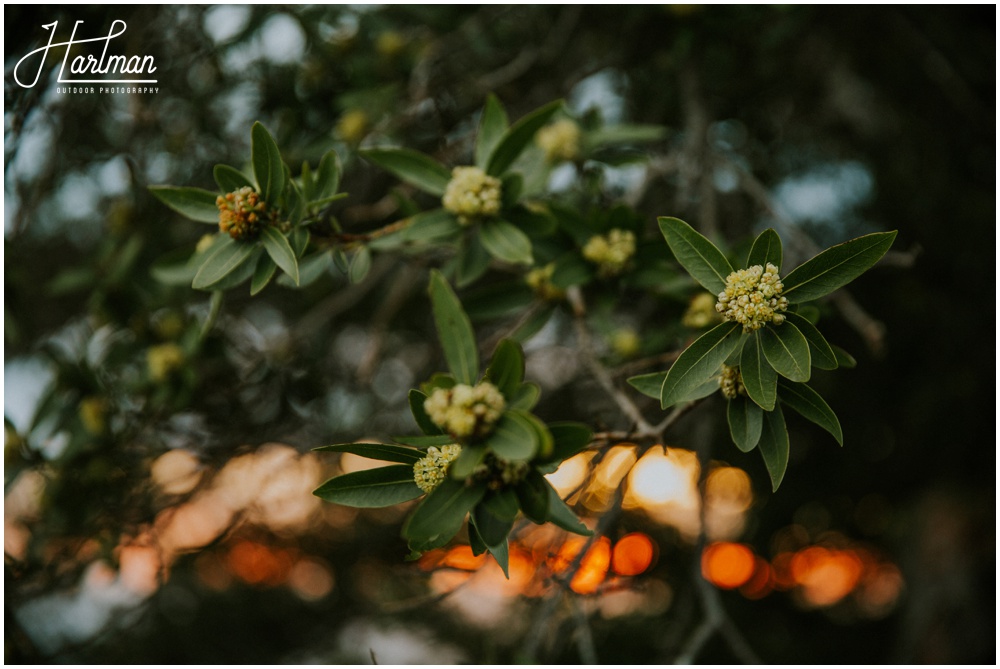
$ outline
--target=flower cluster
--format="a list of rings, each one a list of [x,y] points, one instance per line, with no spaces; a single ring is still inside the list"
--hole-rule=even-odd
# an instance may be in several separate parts
[[[700,329],[717,322],[721,321],[720,314],[715,310],[716,301],[716,297],[710,293],[702,292],[695,296],[691,301],[686,311],[682,317],[682,324],[686,327],[693,329]]]
[[[147,348],[147,364],[150,376],[153,381],[163,381],[174,372],[182,367],[185,361],[184,351],[177,345],[173,343],[165,343]]]
[[[724,397],[728,399],[734,399],[739,395],[746,395],[745,387],[742,380],[742,376],[739,367],[735,366],[730,366],[723,364],[721,370],[721,375],[719,381],[721,391]]]
[[[781,324],[785,318],[780,312],[787,310],[788,300],[780,295],[784,287],[778,276],[778,268],[769,262],[765,268],[759,265],[736,271],[727,276],[725,290],[719,294],[716,310],[724,316],[725,320],[740,323],[743,327],[744,332],[753,332],[768,323]]]
[[[449,465],[460,455],[462,448],[457,444],[443,445],[439,450],[436,446],[428,448],[427,455],[416,462],[413,467],[414,475],[414,481],[418,487],[426,493],[430,493],[445,480]]]
[[[476,480],[483,481],[490,490],[498,491],[510,486],[515,485],[524,479],[530,468],[527,462],[509,462],[489,453],[481,464],[476,467],[472,476]]]
[[[433,422],[458,440],[483,438],[490,432],[506,406],[505,399],[496,386],[488,382],[483,382],[475,386],[460,384],[448,389],[438,388],[425,400],[424,409]]]
[[[481,168],[469,166],[465,167],[455,167],[452,172],[452,177],[447,186],[442,201],[444,208],[457,216],[461,225],[469,225],[477,220],[494,216],[500,212],[501,202],[501,181],[494,177],[488,176]]]
[[[561,161],[575,159],[579,154],[579,145],[581,133],[578,125],[570,119],[562,119],[539,130],[535,138],[537,144],[543,149],[547,163],[555,163]]]
[[[555,268],[554,263],[550,263],[545,266],[532,269],[525,276],[525,281],[529,287],[531,287],[537,296],[544,300],[553,300],[560,299],[565,296],[565,291],[552,284],[552,279]]]
[[[621,273],[636,250],[636,242],[634,232],[618,229],[612,229],[606,236],[598,235],[593,237],[587,242],[582,251],[584,258],[597,265],[599,275],[604,278],[615,276]]]
[[[268,223],[269,216],[266,203],[262,201],[259,194],[252,187],[246,186],[235,191],[217,197],[216,204],[220,212],[219,225],[221,231],[228,234],[236,241],[256,238],[263,226]]]

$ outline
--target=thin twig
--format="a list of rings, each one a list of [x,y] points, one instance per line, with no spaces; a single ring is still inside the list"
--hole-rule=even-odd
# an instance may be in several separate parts
[[[572,603],[573,611],[576,628],[575,640],[582,664],[591,665],[599,664],[593,637],[587,616],[579,599],[573,598]]]

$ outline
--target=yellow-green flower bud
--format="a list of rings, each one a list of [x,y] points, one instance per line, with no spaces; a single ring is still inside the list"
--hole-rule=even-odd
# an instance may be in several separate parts
[[[700,293],[692,299],[687,310],[682,318],[682,324],[686,327],[694,329],[700,329],[706,327],[711,324],[721,322],[722,318],[715,307],[716,301],[716,297],[710,293]]]
[[[554,263],[550,263],[545,266],[532,269],[525,276],[525,281],[541,299],[546,300],[553,300],[560,299],[565,296],[565,291],[553,285],[551,281],[555,267]]]
[[[494,385],[488,382],[483,382],[475,386],[460,384],[448,389],[438,388],[425,400],[424,409],[433,422],[458,440],[479,439],[490,433],[506,406],[504,397]]]
[[[443,208],[456,215],[460,224],[467,226],[478,220],[492,217],[499,214],[501,205],[501,180],[487,175],[480,167],[455,167],[442,200]]]
[[[85,429],[89,433],[96,436],[101,434],[105,431],[108,406],[107,400],[103,398],[94,396],[88,396],[81,400],[78,410],[78,414]]]
[[[587,242],[582,251],[584,258],[597,265],[599,275],[604,278],[610,278],[623,272],[636,249],[635,235],[630,231],[618,229],[613,229],[606,235],[598,235],[593,237]]]
[[[182,367],[185,358],[183,350],[177,345],[171,342],[151,347],[147,351],[147,364],[150,376],[155,382],[163,381],[172,373]]]
[[[569,119],[562,119],[540,129],[536,134],[535,141],[544,150],[546,162],[555,163],[568,160],[573,160],[578,157],[580,149],[579,145],[581,134],[579,126],[573,121]]]
[[[747,395],[742,379],[742,375],[738,366],[730,366],[723,364],[719,381],[722,394],[728,399],[734,399],[739,395]]]
[[[344,113],[337,122],[336,129],[336,134],[344,141],[349,144],[358,144],[368,134],[370,121],[368,115],[363,110],[357,109],[353,109]]]
[[[428,448],[427,455],[416,462],[413,467],[415,484],[425,493],[429,493],[444,481],[447,475],[448,466],[461,454],[462,447],[457,444],[449,444],[440,448],[434,447]]]
[[[757,330],[768,323],[781,324],[785,318],[780,312],[786,311],[789,304],[787,298],[781,296],[783,286],[778,275],[779,269],[769,262],[765,267],[758,265],[736,271],[727,276],[725,290],[719,294],[716,310],[723,315],[725,320],[740,323],[745,333]]]

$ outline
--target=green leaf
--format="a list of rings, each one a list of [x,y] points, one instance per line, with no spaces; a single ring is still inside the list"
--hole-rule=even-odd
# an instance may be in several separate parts
[[[666,408],[684,399],[693,391],[707,382],[719,369],[722,364],[742,340],[739,333],[740,327],[737,323],[721,323],[703,335],[683,351],[668,371],[661,390],[661,407]]]
[[[547,104],[530,113],[518,121],[503,134],[497,142],[487,161],[486,173],[492,176],[500,176],[509,168],[520,155],[526,146],[531,143],[536,133],[563,105],[562,99]]]
[[[405,242],[427,242],[440,239],[448,239],[453,238],[463,230],[454,215],[443,209],[437,209],[426,212],[422,212],[410,218],[410,223],[401,233]]]
[[[520,345],[512,340],[504,338],[499,342],[494,352],[489,366],[486,372],[486,378],[498,388],[505,398],[512,398],[520,387],[523,381],[525,365],[523,352]]]
[[[414,549],[422,550],[443,545],[453,537],[461,528],[466,515],[485,496],[486,488],[478,486],[467,487],[464,483],[446,478],[440,485],[427,495],[405,522],[402,529],[402,534]]]
[[[273,277],[277,267],[273,260],[268,255],[261,255],[256,264],[251,281],[250,294],[252,296],[256,295],[266,287]]]
[[[313,494],[329,502],[360,508],[375,508],[389,506],[414,499],[425,493],[414,483],[412,465],[393,465],[385,467],[359,471],[332,478],[315,490]]]
[[[474,519],[473,518],[469,528],[469,535],[470,547],[474,556],[477,556],[487,552],[489,550],[487,546],[475,526]]]
[[[436,326],[449,369],[459,382],[470,386],[476,382],[479,372],[478,354],[473,330],[468,317],[463,310],[461,303],[439,271],[433,270],[431,274],[429,289]]]
[[[315,191],[315,180],[309,163],[306,159],[303,163],[300,174],[301,188],[302,194],[307,201],[314,199]]]
[[[494,427],[494,430],[484,442],[498,457],[510,461],[527,461],[534,457],[540,448],[539,438],[530,420],[526,418],[524,414],[516,410],[511,410],[504,413]]]
[[[219,224],[219,210],[216,204],[217,193],[198,188],[165,186],[149,186],[150,192],[158,199],[176,212],[193,221],[212,224]]]
[[[283,271],[290,276],[297,286],[299,282],[299,275],[298,264],[295,253],[285,236],[275,228],[271,226],[266,226],[261,233],[261,241],[266,252]]]
[[[520,173],[512,172],[504,175],[501,181],[501,210],[513,210],[515,207],[524,187],[524,178]]]
[[[531,382],[527,382],[522,384],[514,394],[508,398],[508,408],[529,411],[536,405],[540,397],[541,390],[537,384]]]
[[[838,367],[837,358],[831,346],[815,326],[799,314],[792,312],[785,313],[786,321],[798,328],[808,342],[811,356],[811,363],[814,367],[825,370],[832,370]]]
[[[448,472],[451,477],[456,480],[463,480],[472,475],[477,467],[483,462],[487,453],[488,449],[482,446],[464,446],[459,455],[449,466]]]
[[[329,150],[322,157],[316,174],[313,197],[317,201],[322,201],[335,196],[339,188],[341,175],[341,167],[338,155],[333,150]]]
[[[391,439],[401,444],[415,447],[425,449],[433,446],[438,447],[448,445],[454,443],[454,438],[446,434],[439,435],[407,436],[395,436]]]
[[[740,371],[745,389],[751,400],[766,411],[774,410],[777,394],[777,374],[765,356],[761,341],[762,337],[760,331],[752,333],[743,348],[739,362]]]
[[[558,422],[547,425],[553,440],[553,449],[550,455],[543,459],[561,462],[575,455],[583,450],[590,444],[593,434],[589,427],[581,423],[571,422]]]
[[[497,563],[501,568],[505,576],[509,579],[509,549],[508,540],[506,539],[496,546],[488,546],[487,548],[489,552],[494,558]]]
[[[796,268],[781,280],[784,287],[782,294],[792,303],[806,302],[824,296],[845,285],[862,274],[875,264],[890,248],[896,236],[897,231],[879,233],[872,233],[829,248]]]
[[[727,417],[731,436],[735,445],[743,452],[748,452],[758,445],[761,435],[764,411],[755,403],[741,396],[737,397],[727,402]]]
[[[488,493],[473,511],[473,517],[480,536],[488,546],[498,546],[506,540],[519,510],[517,498],[513,490],[509,488],[501,491]]]
[[[367,246],[362,246],[354,255],[351,261],[348,274],[350,282],[353,284],[361,283],[367,276],[371,267],[371,253]]]
[[[462,239],[455,261],[455,282],[458,287],[465,287],[476,281],[488,270],[491,258],[479,239],[479,235],[473,232]]]
[[[458,382],[452,375],[441,373],[434,373],[429,380],[420,385],[420,389],[425,395],[430,396],[437,388],[449,389],[454,387]]]
[[[525,478],[514,488],[523,514],[536,523],[542,524],[547,521],[549,513],[550,490],[551,486],[537,470],[531,468]]]
[[[345,443],[318,447],[313,449],[315,451],[349,453],[370,459],[412,465],[424,457],[425,452],[412,448],[390,444],[370,443]],[[410,474],[411,480],[413,476],[411,467]]]
[[[548,501],[547,520],[559,527],[573,533],[585,536],[589,536],[594,533],[584,525],[570,508],[560,497],[557,491],[545,480],[548,494]]]
[[[758,265],[766,268],[767,263],[771,263],[780,269],[782,260],[782,246],[780,238],[774,229],[768,228],[761,233],[755,240],[750,251],[747,261],[747,267]]]
[[[334,263],[331,253],[327,250],[316,253],[302,260],[299,264],[299,286],[304,287],[313,283],[329,270]]]
[[[415,420],[422,432],[426,435],[439,435],[444,432],[428,416],[424,408],[424,403],[427,399],[427,395],[416,389],[411,389],[408,394],[408,399],[411,412]]]
[[[852,369],[856,367],[857,363],[856,359],[850,354],[839,346],[831,345],[831,347],[834,352],[837,362],[839,368]]]
[[[807,419],[826,430],[835,438],[839,445],[843,446],[843,432],[837,416],[822,397],[815,390],[804,384],[780,381],[781,401]]]
[[[260,258],[265,255],[263,249],[259,246],[254,246],[249,257],[231,272],[221,279],[205,287],[204,290],[208,290],[220,293],[224,291],[232,289],[250,279],[251,279]]]
[[[676,259],[702,286],[716,295],[724,290],[727,276],[734,271],[724,254],[710,241],[685,222],[671,217],[659,217],[658,221],[661,231]]]
[[[194,278],[192,286],[196,289],[206,289],[224,278],[243,264],[253,253],[257,247],[252,244],[244,242],[237,242],[226,236],[214,252],[205,259]]]
[[[789,440],[783,415],[780,406],[773,411],[764,413],[762,430],[758,446],[772,482],[772,491],[777,491],[787,468],[789,453]]]
[[[509,124],[507,114],[502,104],[496,96],[491,93],[487,98],[480,120],[475,147],[475,164],[482,169],[486,169],[489,158],[507,129]]]
[[[222,193],[229,193],[240,189],[244,187],[253,187],[252,181],[240,171],[228,165],[222,164],[216,164],[213,170],[214,178]]]
[[[451,177],[450,171],[443,165],[429,156],[413,150],[400,148],[385,148],[364,150],[359,152],[364,158],[398,177],[402,180],[428,193],[439,197],[443,196]]]
[[[655,399],[660,399],[664,381],[668,372],[655,372],[647,374],[641,375],[628,378],[626,382],[642,394]]]
[[[585,133],[584,140],[585,147],[596,148],[609,145],[636,144],[653,142],[665,138],[669,132],[665,126],[638,124],[621,124],[623,125],[607,126]]]
[[[559,257],[555,262],[551,280],[552,285],[563,290],[574,285],[583,285],[589,283],[594,277],[593,266],[586,262],[575,252],[569,252]]]
[[[480,237],[483,245],[490,255],[499,260],[515,264],[529,264],[533,262],[531,241],[521,230],[506,221],[492,220],[480,224]]]
[[[804,382],[810,378],[811,372],[811,357],[808,342],[803,334],[791,322],[787,322],[776,326],[767,326],[759,330],[762,349],[767,360],[776,372],[793,381]]]
[[[258,190],[262,195],[265,202],[272,206],[276,206],[285,189],[286,183],[286,169],[280,155],[280,152],[272,136],[260,122],[254,122],[251,133],[251,153],[254,175],[258,185]],[[280,268],[281,263],[276,260]]]
[[[309,243],[311,237],[309,231],[303,227],[299,227],[292,230],[288,237],[289,244],[292,248],[297,259],[302,257]]]

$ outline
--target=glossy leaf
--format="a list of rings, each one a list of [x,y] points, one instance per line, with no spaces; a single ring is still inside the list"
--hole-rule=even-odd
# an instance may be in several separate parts
[[[273,277],[278,267],[268,255],[261,255],[256,264],[251,280],[250,295],[256,295],[266,287]]]
[[[777,374],[766,358],[762,347],[760,330],[751,335],[742,350],[739,362],[740,371],[745,389],[751,400],[766,411],[774,410],[777,397]]]
[[[529,461],[538,451],[540,446],[539,439],[534,427],[524,415],[515,410],[505,412],[495,426],[493,431],[484,442],[498,457],[510,461]]]
[[[540,397],[540,387],[536,384],[531,382],[527,382],[522,384],[514,394],[508,398],[508,408],[529,411],[536,405]]]
[[[449,369],[458,382],[471,386],[476,382],[479,372],[478,350],[471,324],[459,300],[439,271],[432,270],[429,289],[436,326]]]
[[[406,445],[424,449],[434,446],[439,447],[454,443],[454,438],[446,434],[439,434],[435,435],[403,436],[396,436],[392,437],[393,441]]]
[[[286,183],[286,169],[280,155],[280,152],[272,136],[260,122],[255,122],[251,131],[251,153],[254,175],[258,185],[258,189],[266,203],[272,206],[276,206],[285,189]],[[276,260],[280,268],[281,263]]]
[[[488,451],[488,449],[482,446],[465,446],[457,458],[451,464],[448,469],[449,476],[456,480],[463,480],[473,474],[476,468],[483,462]]]
[[[489,94],[487,98],[481,117],[475,145],[475,164],[482,169],[486,168],[490,156],[496,147],[508,127],[508,117],[503,105],[495,95]]]
[[[594,533],[587,528],[565,502],[561,498],[556,490],[545,480],[548,491],[548,503],[547,520],[559,527],[573,533],[585,536],[589,536]]]
[[[764,356],[777,373],[793,381],[804,382],[810,378],[811,372],[811,356],[808,342],[803,334],[791,323],[787,321],[778,326],[767,326],[758,331]]]
[[[289,275],[295,284],[299,284],[299,275],[298,262],[294,251],[285,236],[274,227],[268,226],[263,229],[260,239],[266,252],[282,271]]]
[[[486,372],[486,378],[498,388],[505,398],[513,397],[520,387],[523,381],[525,366],[524,355],[520,345],[512,340],[508,339],[502,339],[495,349],[489,366]]]
[[[389,506],[414,499],[425,493],[413,481],[413,469],[411,465],[394,465],[384,467],[354,472],[332,478],[315,490],[313,494],[329,502],[360,508],[376,508]]]
[[[542,475],[536,469],[530,469],[525,478],[514,488],[521,509],[525,516],[539,524],[546,522],[549,514],[549,491],[551,487]]]
[[[451,172],[443,165],[431,157],[417,151],[402,148],[365,149],[359,152],[365,159],[388,171],[404,181],[432,195],[440,197],[444,195],[447,186],[451,178]]]
[[[443,209],[436,209],[427,212],[423,212],[412,217],[409,224],[401,233],[404,240],[410,242],[428,242],[443,239],[453,238],[463,230],[454,215]]]
[[[660,399],[664,381],[668,372],[656,372],[627,378],[627,382],[640,393],[652,398]]]
[[[814,367],[825,370],[832,370],[838,367],[837,358],[831,346],[816,327],[811,322],[794,312],[786,312],[785,317],[788,322],[798,328],[808,342],[811,356],[811,363]]]
[[[477,281],[489,268],[491,257],[482,244],[477,231],[464,237],[455,258],[455,282],[458,287],[465,287]]]
[[[191,220],[204,223],[215,224],[219,223],[219,210],[216,204],[216,198],[220,194],[198,188],[165,186],[150,186],[149,190],[154,196],[174,211]]]
[[[807,419],[826,430],[835,438],[839,445],[843,446],[843,432],[837,416],[822,397],[815,390],[804,384],[780,381],[782,403],[788,406]]]
[[[341,175],[341,167],[339,158],[335,151],[329,150],[321,158],[318,169],[315,175],[313,198],[316,202],[321,202],[336,195],[339,188]]]
[[[371,443],[346,443],[318,447],[313,449],[315,451],[345,453],[349,453],[370,459],[412,465],[424,457],[425,453],[414,448],[389,444]]]
[[[862,274],[875,264],[890,248],[897,234],[893,231],[866,235],[829,248],[796,268],[781,280],[784,286],[782,294],[793,303],[807,302],[824,296],[845,285]]]
[[[247,261],[256,249],[255,245],[244,242],[237,242],[226,236],[215,251],[206,258],[194,278],[192,286],[196,289],[204,289],[209,287],[223,279]]]
[[[349,267],[349,279],[352,284],[358,284],[364,281],[368,274],[371,268],[371,253],[367,246],[363,246],[354,254]]]
[[[427,395],[416,389],[411,389],[408,394],[408,402],[413,416],[418,426],[425,435],[438,435],[442,434],[442,430],[429,418],[424,408],[424,403],[427,399]]]
[[[593,434],[589,427],[581,423],[569,422],[549,423],[548,428],[553,440],[553,449],[551,453],[545,460],[561,462],[575,455],[586,448],[590,444]]]
[[[477,529],[481,537],[488,546],[497,546],[506,540],[519,510],[517,498],[513,490],[509,488],[496,492],[489,492],[475,508],[473,514]]]
[[[666,408],[688,397],[691,392],[703,385],[717,372],[724,361],[740,343],[740,326],[735,323],[722,323],[703,335],[683,351],[668,371],[661,390],[661,407]]]
[[[735,445],[743,452],[748,452],[757,446],[761,435],[764,411],[755,403],[744,397],[738,396],[727,402],[727,416],[731,437]]]
[[[533,263],[531,242],[526,234],[513,225],[505,221],[497,220],[483,222],[480,226],[480,237],[484,247],[490,255],[499,260],[514,264],[529,264]]]
[[[253,183],[248,177],[238,170],[228,165],[222,164],[216,164],[213,170],[214,178],[222,193],[229,193],[245,187],[253,187]]]
[[[441,484],[425,497],[406,521],[402,529],[402,534],[414,549],[425,550],[442,545],[452,538],[461,528],[465,517],[485,495],[486,488],[479,486],[467,486],[462,482],[446,478]]]
[[[789,453],[789,440],[783,415],[780,406],[773,411],[764,413],[764,417],[761,434],[758,446],[772,482],[772,491],[777,491],[787,468]]]
[[[658,222],[662,233],[675,257],[688,273],[710,292],[716,295],[724,290],[727,276],[734,271],[724,254],[710,241],[685,222],[671,217],[659,217]]]
[[[831,345],[831,347],[837,360],[838,368],[852,369],[856,367],[857,363],[856,359],[844,349],[835,345]]]
[[[747,267],[758,265],[766,268],[766,263],[771,263],[780,269],[782,261],[782,246],[780,238],[774,229],[768,228],[761,233],[755,240],[750,251],[747,262]]]
[[[532,142],[536,133],[564,105],[560,99],[547,104],[528,114],[513,125],[501,136],[487,161],[486,173],[492,176],[501,176],[514,162],[520,155],[527,145]]]

